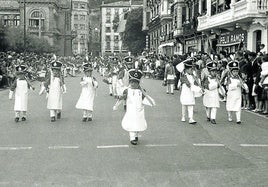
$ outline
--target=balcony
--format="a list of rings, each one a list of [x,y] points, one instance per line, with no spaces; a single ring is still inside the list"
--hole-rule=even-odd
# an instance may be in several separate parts
[[[39,32],[39,30],[40,28],[41,32],[45,31],[45,28],[46,27],[42,26],[39,28],[39,26],[28,26],[28,32]]]
[[[200,31],[208,30],[212,28],[219,27],[226,27],[231,26],[231,24],[236,22],[249,20],[255,18],[264,18],[266,17],[266,13],[268,10],[267,6],[267,2],[266,0],[264,5],[262,0],[241,0],[237,2],[232,3],[230,9],[229,9],[214,15],[210,16],[208,14],[200,17],[198,17],[198,25],[197,30]]]
[[[184,23],[183,26],[183,35],[189,35],[195,33],[197,28],[197,24],[196,21],[190,21],[192,22]]]
[[[174,37],[177,37],[183,34],[183,30],[182,29],[178,29],[178,28],[174,30],[174,35],[173,33]]]

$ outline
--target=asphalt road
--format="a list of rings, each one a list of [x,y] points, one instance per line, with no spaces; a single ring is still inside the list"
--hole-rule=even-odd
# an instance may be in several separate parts
[[[167,95],[164,88],[159,80],[144,79],[142,84],[150,96],[154,98],[157,104],[155,107],[146,107],[145,112],[148,125],[148,129],[141,134],[139,145],[135,146],[130,144],[128,134],[121,127],[121,121],[124,114],[122,105],[117,112],[111,109],[117,100],[108,95],[108,86],[102,82],[102,78],[95,71],[94,74],[100,83],[95,100],[95,110],[92,122],[82,122],[82,111],[75,109],[75,105],[79,97],[81,89],[79,83],[80,77],[66,78],[67,92],[64,96],[63,102],[64,108],[62,114],[62,119],[54,123],[50,123],[49,112],[46,108],[46,102],[45,95],[38,96],[39,87],[36,82],[36,91],[29,91],[29,102],[28,117],[26,122],[14,123],[13,100],[8,100],[8,90],[0,91],[1,108],[0,113],[0,186],[22,187],[39,186],[105,186],[133,187],[140,186],[162,187],[167,186],[181,187],[229,187],[233,186],[250,187],[268,186],[268,119],[246,111],[242,111],[242,125],[238,125],[234,122],[228,122],[224,104],[222,102],[217,117],[217,124],[213,125],[207,122],[201,98],[197,98],[197,104],[195,108],[194,117],[198,124],[194,126],[187,123],[180,122],[181,114],[181,108],[178,91],[173,95]]]

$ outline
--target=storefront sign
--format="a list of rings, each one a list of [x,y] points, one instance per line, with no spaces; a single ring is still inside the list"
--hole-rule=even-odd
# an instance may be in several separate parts
[[[222,33],[219,39],[219,44],[229,44],[241,42],[246,42],[247,38],[247,32],[243,30],[239,29],[238,29],[236,30],[235,30],[231,32]]]

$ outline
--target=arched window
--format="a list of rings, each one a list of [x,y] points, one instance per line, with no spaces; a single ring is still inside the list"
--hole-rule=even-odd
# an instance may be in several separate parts
[[[30,15],[29,22],[29,27],[34,28],[39,28],[41,25],[41,29],[45,28],[44,27],[44,21],[45,19],[42,12],[38,10],[33,11]]]

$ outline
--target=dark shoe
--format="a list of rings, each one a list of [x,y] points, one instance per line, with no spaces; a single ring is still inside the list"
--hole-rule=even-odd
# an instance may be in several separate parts
[[[56,121],[56,117],[54,116],[55,117],[51,117],[51,122],[55,122]]]
[[[15,120],[15,122],[19,122],[19,117],[16,117]]]
[[[124,105],[124,109],[126,112],[126,105]]]
[[[83,120],[81,121],[86,122],[87,120],[87,118],[85,117],[81,119]]]
[[[138,141],[138,137],[135,137],[135,141]]]
[[[169,94],[169,92],[166,92],[166,94]]]
[[[137,145],[137,141],[136,140],[132,140],[130,141],[132,145]]]
[[[207,116],[207,121],[211,121],[212,120],[208,117]]]
[[[88,121],[92,121],[92,118],[90,117],[87,118]]]
[[[235,123],[240,124],[241,124],[241,121],[238,121]]]
[[[112,96],[112,93],[108,94],[111,96]]]
[[[213,124],[217,124],[216,123],[215,119],[211,119],[211,123]]]
[[[22,121],[26,121],[26,118],[24,117],[22,117]]]
[[[61,112],[57,113],[57,119],[60,119],[61,117]]]
[[[173,95],[174,95],[174,93],[170,93]]]

